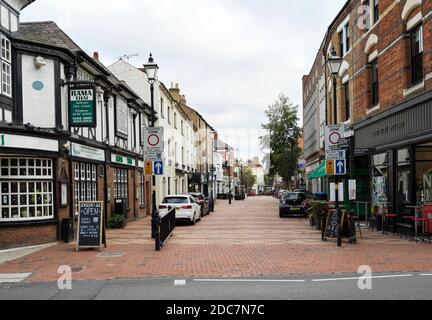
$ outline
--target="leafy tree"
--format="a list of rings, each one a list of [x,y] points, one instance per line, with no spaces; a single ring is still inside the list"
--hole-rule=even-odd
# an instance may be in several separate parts
[[[270,175],[265,175],[264,180],[265,181],[265,185],[269,187],[272,186],[273,186],[274,182],[274,176]]]
[[[295,174],[299,157],[300,157],[301,151],[298,145],[298,140],[301,136],[301,130],[297,124],[299,120],[297,116],[299,106],[293,104],[287,96],[280,94],[278,98],[264,113],[268,119],[268,123],[262,125],[263,129],[268,131],[268,134],[260,138],[263,151],[268,150],[270,154],[270,176],[280,175],[288,189],[291,177]],[[291,139],[288,135],[288,129],[294,128],[294,135]]]
[[[243,167],[243,173],[241,176],[241,184],[245,186],[247,192],[248,191],[255,185],[256,181],[256,177],[253,173],[251,168],[249,167]]]

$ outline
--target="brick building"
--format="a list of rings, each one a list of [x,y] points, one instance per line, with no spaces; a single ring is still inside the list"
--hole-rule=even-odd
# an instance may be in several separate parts
[[[322,54],[328,60],[333,47],[342,59],[342,64],[337,80],[337,119],[334,119],[334,109],[332,77],[326,67],[326,97],[327,124],[344,123],[350,136],[353,136],[353,147],[349,150],[350,158],[350,175],[358,181],[357,199],[371,202],[373,207],[387,207],[389,211],[400,213],[407,211],[407,206],[419,203],[432,203],[432,26],[432,1],[425,0],[348,0],[329,27],[324,43]]]
[[[8,76],[3,75],[0,102],[0,248],[50,243],[60,240],[61,223],[65,218],[76,222],[80,201],[103,201],[105,222],[115,213],[115,204],[117,200],[125,201],[129,221],[141,218],[150,213],[151,195],[151,181],[143,176],[143,136],[140,128],[147,125],[151,110],[127,85],[116,78],[99,62],[97,53],[93,58],[88,55],[53,22],[21,23],[9,33],[2,29],[2,65]],[[75,93],[85,91],[85,98],[93,101],[92,114],[86,124],[76,122],[79,117],[72,113],[69,100],[73,97],[72,88]],[[11,6],[11,15],[18,15]],[[21,1],[12,1],[15,5]]]

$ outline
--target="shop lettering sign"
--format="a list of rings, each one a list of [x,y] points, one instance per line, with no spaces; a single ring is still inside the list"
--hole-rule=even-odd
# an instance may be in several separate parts
[[[69,119],[71,127],[96,127],[96,119],[95,86],[88,86],[86,87],[73,87],[69,88]]]
[[[397,130],[399,130],[405,128],[405,121],[402,121],[402,122],[395,124],[392,125],[388,125],[375,131],[373,134],[374,137],[379,137],[379,136],[387,134],[392,133]]]

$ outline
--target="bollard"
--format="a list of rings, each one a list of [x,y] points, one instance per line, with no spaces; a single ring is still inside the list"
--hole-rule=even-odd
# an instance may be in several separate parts
[[[160,232],[160,219],[159,214],[155,220],[156,225],[155,240],[155,251],[160,251],[161,249]]]

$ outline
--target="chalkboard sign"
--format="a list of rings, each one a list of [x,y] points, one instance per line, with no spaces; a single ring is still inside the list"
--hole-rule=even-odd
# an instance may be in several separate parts
[[[340,225],[338,211],[336,210],[330,210],[327,218],[325,230],[324,239],[329,238],[338,238],[339,230],[339,223]],[[343,218],[342,216],[342,222],[343,220],[344,216]]]
[[[80,202],[79,207],[79,215],[78,219],[77,252],[81,248],[101,248],[104,239],[103,208],[103,202]]]

